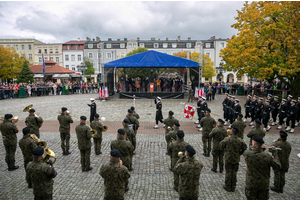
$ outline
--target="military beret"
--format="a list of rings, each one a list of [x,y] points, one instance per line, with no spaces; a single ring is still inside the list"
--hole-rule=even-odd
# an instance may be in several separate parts
[[[251,98],[253,96],[249,95],[247,96]]]
[[[119,150],[115,149],[113,149],[112,151],[111,149],[110,155],[114,157],[121,157],[122,156]]]
[[[195,155],[196,153],[195,149],[190,145],[187,145],[185,148],[188,153],[192,155]]]
[[[272,94],[268,94],[268,96],[272,97]]]
[[[180,126],[179,122],[175,121],[177,122],[174,122],[175,127],[176,126]]]
[[[235,99],[235,96],[232,96],[230,97]]]
[[[219,118],[218,121],[219,122],[223,123],[224,125],[225,121]]]
[[[35,112],[35,109],[30,109],[29,112],[32,113],[30,112]]]
[[[25,136],[27,134],[30,133],[30,128],[29,127],[25,127],[25,129],[24,127],[22,131]]]
[[[293,98],[293,96],[292,95],[288,95],[288,97]]]
[[[296,103],[298,102],[295,100],[290,101]]]
[[[238,116],[242,118],[243,116],[243,114],[239,113]]]
[[[61,109],[62,111],[66,111],[68,109],[66,107],[62,107]]]
[[[90,98],[90,101],[94,101],[94,98]]]
[[[253,97],[257,98],[259,96],[255,95]]]
[[[80,118],[81,120],[85,120],[88,119],[84,116],[81,116]]]
[[[239,102],[239,99],[235,99],[235,101]]]
[[[257,119],[256,118],[255,123],[261,125],[261,121]]]
[[[184,132],[181,130],[180,129],[177,133],[178,138],[183,138],[184,136]]]
[[[169,110],[169,115],[174,115],[174,112],[170,111]]]
[[[130,109],[133,111],[136,109],[132,106]]]
[[[126,117],[123,121],[123,123],[128,123],[129,124],[130,123],[128,119]]]
[[[264,142],[262,138],[256,135],[252,138],[252,139],[257,142],[261,144],[265,143]]]
[[[124,135],[125,133],[124,129],[118,129],[118,133]]]
[[[211,110],[209,108],[205,111],[211,112]]]
[[[287,100],[286,99],[282,99],[282,101],[286,102]]]
[[[99,118],[99,114],[95,114],[94,116],[95,118]]]
[[[128,113],[132,113],[134,112],[130,109],[128,109]]]
[[[273,97],[278,99],[280,97],[277,96],[275,96]]]
[[[260,96],[259,100],[263,100],[262,96],[261,98]]]
[[[282,138],[286,138],[288,135],[285,131],[281,130],[280,131],[279,133]]]
[[[5,119],[9,119],[13,117],[13,115],[11,114],[5,114]]]
[[[44,149],[40,147],[36,147],[32,152],[33,155],[36,156],[40,156],[44,154]]]
[[[237,132],[239,132],[239,130],[237,126],[232,126],[232,129],[236,131]]]
[[[160,100],[161,100],[161,97],[157,96],[156,98]]]
[[[206,98],[204,97],[201,98],[204,100],[206,100]]]

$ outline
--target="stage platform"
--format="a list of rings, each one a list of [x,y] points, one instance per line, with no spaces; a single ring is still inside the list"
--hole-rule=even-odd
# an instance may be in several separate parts
[[[184,93],[180,92],[173,92],[175,93],[169,92],[152,92],[154,93],[146,92],[120,92],[119,94],[119,98],[122,99],[126,98],[133,99],[133,96],[134,94],[136,99],[142,98],[145,99],[153,99],[158,96],[162,98],[163,99],[184,99]]]

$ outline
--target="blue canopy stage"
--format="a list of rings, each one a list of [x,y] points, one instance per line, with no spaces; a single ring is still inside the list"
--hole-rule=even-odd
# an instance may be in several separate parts
[[[105,68],[179,68],[194,67],[194,68],[198,67],[199,63],[194,61],[189,60],[179,57],[167,54],[152,50],[150,50],[145,52],[134,55],[109,62],[104,65]],[[119,98],[131,98],[135,95],[136,98],[150,98],[154,97],[159,96],[163,98],[184,98],[184,92],[180,91],[174,89],[172,92],[165,90],[165,92],[156,91],[150,94],[149,87],[147,91],[141,90],[138,92],[129,92],[123,91],[119,93]],[[107,83],[110,85],[112,84]]]

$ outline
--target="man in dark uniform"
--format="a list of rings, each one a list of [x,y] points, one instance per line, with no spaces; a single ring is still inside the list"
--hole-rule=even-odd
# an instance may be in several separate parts
[[[15,123],[12,122],[13,115],[11,114],[5,114],[3,122],[0,125],[0,130],[2,134],[2,137],[3,143],[5,147],[6,155],[5,160],[8,166],[8,170],[11,171],[12,171],[19,168],[19,166],[16,166],[15,163],[15,154],[17,146],[17,136],[18,130],[15,124]]]
[[[136,145],[136,136],[135,132],[132,127],[133,126],[129,126],[130,122],[129,122],[128,118],[125,118],[123,121],[123,128],[125,132],[126,138],[127,139],[131,142],[134,147],[134,151],[135,151]]]
[[[176,141],[172,142],[169,146],[168,150],[171,160],[171,165],[170,170],[173,171],[174,179],[174,188],[178,193],[179,175],[175,170],[173,170],[176,164],[179,159],[179,157],[178,153],[181,152],[184,154],[185,152],[185,147],[190,144],[184,141],[184,132],[180,130],[177,132],[176,139],[177,137]]]
[[[228,116],[229,114],[229,119],[230,123],[228,127],[229,128],[231,128],[231,126],[234,121],[234,110],[235,100],[235,96],[231,96],[231,102],[230,100],[231,104],[229,106],[229,112]]]
[[[247,118],[248,118],[252,117],[250,115],[250,111],[252,102],[251,99],[251,95],[248,95],[247,98],[247,100],[244,107],[245,107],[245,117],[244,122],[247,122]]]
[[[253,150],[246,150],[243,155],[244,155],[247,166],[246,179],[245,194],[248,200],[254,200],[258,199],[264,200],[269,198],[269,192],[270,166],[274,169],[280,169],[280,162],[277,155],[277,150],[274,148],[272,148],[272,156],[265,152],[263,152],[262,145],[264,143],[263,139],[258,136],[254,136],[252,146],[253,144]]]
[[[96,108],[96,103],[94,102],[94,98],[90,98],[91,104],[87,104],[90,108],[90,122],[91,124],[94,119],[95,114],[97,113]]]
[[[198,97],[197,104],[197,112],[198,118],[196,122],[195,123],[195,124],[199,124],[200,120],[199,121],[200,115],[200,108],[201,100],[202,96],[199,95]]]
[[[179,122],[175,121],[173,127],[173,129],[168,133],[166,137],[167,145],[167,151],[169,147],[169,146],[172,141],[172,140],[176,140],[176,137],[177,133],[179,130],[180,125]],[[168,151],[166,154],[169,155]]]
[[[95,114],[94,119],[91,124],[91,128],[97,131],[97,134],[93,137],[94,143],[95,154],[98,155],[102,154],[101,150],[102,136],[102,132],[104,129],[102,122],[99,119],[99,114]]]
[[[30,128],[30,132],[31,134],[35,134],[38,138],[40,137],[39,130],[40,127],[43,122],[43,119],[42,118],[35,115],[35,109],[30,109],[29,112],[30,113],[28,117],[26,118],[25,122],[26,126]]]
[[[26,173],[26,168],[28,163],[33,160],[32,152],[37,146],[36,142],[30,137],[30,129],[27,127],[26,127],[22,129],[23,134],[23,138],[19,140],[19,144],[20,148],[22,151],[24,162],[24,167]],[[32,188],[32,184],[29,176],[26,176],[26,180],[28,184],[28,188]]]
[[[290,107],[287,114],[286,127],[286,131],[289,131],[290,133],[294,133],[296,117],[297,116],[298,108],[295,104],[298,102],[294,100],[292,100],[290,104],[292,105]],[[291,125],[290,127],[290,123],[291,121]]]
[[[62,111],[61,116],[60,114],[57,118],[59,122],[60,126],[59,128],[61,141],[61,147],[63,151],[63,155],[68,155],[72,152],[69,152],[69,147],[70,147],[69,143],[70,139],[70,124],[73,123],[72,117],[67,113],[67,109],[66,107],[62,107],[61,109]]]
[[[240,155],[242,155],[247,148],[246,144],[242,139],[238,137],[238,133],[239,131],[237,127],[236,126],[232,126],[231,133],[232,133],[230,137],[226,137],[225,139],[220,142],[220,147],[226,150],[224,150],[225,154],[225,171],[226,169],[225,185],[223,185],[223,187],[226,191],[230,192],[234,192],[235,191],[237,179],[236,178],[240,160]]]
[[[204,117],[205,117],[206,110],[208,109],[207,103],[205,102],[206,98],[204,97],[201,98],[200,108],[200,112],[199,125],[198,124],[197,128],[201,128],[197,131],[202,131],[202,127],[203,127],[200,123],[201,119]]]
[[[233,116],[233,120],[232,125],[234,122],[237,118],[240,113],[241,115],[241,106],[239,104],[239,100],[237,99],[236,98],[234,102],[235,102],[233,109],[234,111]]]
[[[203,128],[202,136],[203,148],[203,154],[205,157],[209,157],[210,156],[211,146],[211,137],[210,139],[209,135],[214,127],[216,127],[216,121],[210,116],[211,110],[209,109],[207,109],[205,114],[206,114],[204,118],[201,119],[200,124]]]
[[[268,93],[267,100],[269,100],[269,104],[272,105],[272,104],[274,100],[273,101],[272,96],[273,95],[269,94]]]
[[[279,117],[279,127],[278,125],[277,129],[281,129],[282,128],[282,124],[285,122],[283,122],[284,118],[286,118],[288,110],[288,108],[286,104],[287,99],[286,101],[286,99],[282,99],[280,108]]]
[[[130,178],[130,173],[126,167],[124,166],[122,160],[119,158],[123,156],[122,155],[119,150],[115,149],[112,149],[110,153],[110,162],[101,166],[99,174],[104,179],[105,191],[104,199],[113,199],[117,200],[120,199],[124,199],[124,194],[126,191],[126,183],[128,183],[128,179]]]
[[[274,169],[274,186],[271,186],[270,189],[276,192],[278,192],[283,193],[283,189],[285,184],[285,173],[287,173],[289,168],[289,158],[291,151],[292,148],[290,143],[286,141],[287,139],[288,134],[285,132],[281,130],[279,133],[279,139],[271,144],[276,148],[280,148],[280,150],[278,152],[278,156],[280,161],[281,167],[280,169]]]
[[[227,132],[223,125],[225,123],[222,119],[218,119],[217,127],[213,129],[209,135],[210,138],[213,139],[213,148],[212,152],[213,158],[213,166],[210,171],[217,172],[217,166],[219,162],[219,172],[222,173],[223,171],[224,164],[223,160],[224,154],[224,149],[221,149],[219,143],[227,136]]]
[[[286,105],[288,107],[288,111],[290,109],[292,98],[293,100],[293,96],[292,95],[288,95]]]
[[[179,174],[180,178],[179,185],[179,200],[185,200],[189,199],[191,200],[198,199],[199,193],[199,183],[201,171],[203,167],[203,164],[195,158],[196,151],[195,150],[192,146],[188,145],[185,147],[185,151],[186,149],[185,156],[183,153],[178,161],[177,160],[176,167],[172,170]]]
[[[261,121],[257,120],[255,120],[254,126],[247,135],[248,138],[250,138],[249,147],[250,150],[252,146],[252,141],[254,136],[256,135],[260,137],[260,138],[264,138],[265,136],[265,131],[260,127],[261,123]]]
[[[238,116],[237,120],[231,125],[233,126],[237,126],[239,130],[238,137],[240,137],[242,140],[244,136],[244,131],[246,127],[246,123],[242,120],[243,116],[240,112],[238,115]]]
[[[260,122],[262,118],[262,111],[264,106],[263,102],[263,98],[260,97],[258,101],[258,103],[256,107],[255,108],[255,119],[258,119]]]
[[[162,124],[163,122],[162,107],[161,99],[158,95],[157,97],[154,101],[156,105],[156,116],[155,121],[156,119],[156,125],[153,127],[156,129],[158,129],[158,122],[159,120]]]
[[[80,151],[81,160],[81,164],[82,172],[89,171],[93,169],[90,165],[90,159],[91,147],[91,143],[92,133],[90,129],[86,124],[86,119],[88,119],[84,116],[81,116],[80,119],[80,124],[75,127],[77,128],[75,128],[78,141],[78,147]]]
[[[231,95],[228,95],[228,98],[226,108],[227,118],[225,120],[224,126],[225,124],[225,126],[228,125],[227,121],[228,123],[228,120],[230,120],[230,114],[231,110],[230,107],[232,103],[231,99]],[[229,121],[229,126],[230,124],[230,123]]]
[[[228,97],[228,93],[225,93],[225,97],[222,103],[223,107],[223,117],[225,121],[229,120],[226,118],[228,118],[227,113],[227,105]],[[227,123],[226,124],[227,126]]]
[[[264,126],[263,130],[265,131],[269,131],[271,128],[268,124],[270,117],[270,115],[272,108],[270,104],[270,102],[267,98],[265,101],[265,106],[263,108],[262,113],[262,117]]]
[[[33,151],[32,153],[33,157],[33,161],[29,162],[26,169],[26,176],[31,180],[33,189],[34,199],[37,200],[52,200],[53,188],[53,178],[55,178],[57,174],[57,173],[52,165],[52,161],[50,160],[46,163],[43,162],[43,159],[44,149],[40,147],[36,147]]]
[[[298,109],[296,120],[295,126],[298,126],[300,122],[300,97],[298,97],[298,103],[297,101],[296,105]]]
[[[274,96],[274,100],[271,105],[272,107],[272,117],[273,121],[271,125],[272,126],[276,125],[278,124],[277,117],[279,111],[280,103],[278,100],[278,96]]]
[[[255,113],[257,109],[258,106],[257,97],[255,94],[253,97],[252,103],[250,109],[251,118],[251,122],[250,122],[249,126],[253,126],[255,119]]]

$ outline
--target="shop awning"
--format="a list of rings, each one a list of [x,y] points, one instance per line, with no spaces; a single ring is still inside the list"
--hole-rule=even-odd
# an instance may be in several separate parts
[[[74,78],[76,77],[80,77],[82,76],[77,74],[73,73],[75,74],[70,74],[70,76]]]
[[[44,74],[36,74],[35,73],[34,78],[44,78]]]
[[[68,74],[55,74],[51,77],[54,78],[68,78],[71,76]]]

